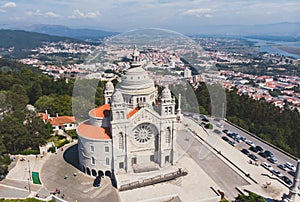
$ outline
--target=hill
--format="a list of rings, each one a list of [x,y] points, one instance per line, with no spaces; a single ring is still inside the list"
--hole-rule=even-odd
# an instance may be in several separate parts
[[[60,41],[79,42],[83,42],[79,40],[66,37],[52,36],[50,35],[31,32],[19,30],[9,30],[1,29],[0,32],[0,48],[9,49],[7,48],[14,47],[14,50],[12,54],[16,57],[20,57],[20,56],[28,54],[31,50],[42,45],[43,42],[56,42]]]
[[[80,29],[70,28],[66,26],[60,25],[47,25],[40,24],[36,25],[33,25],[26,27],[23,28],[24,30],[47,34],[57,36],[61,36],[79,39],[82,40],[98,40],[104,37],[112,36],[118,34],[115,32],[113,32],[95,29]]]

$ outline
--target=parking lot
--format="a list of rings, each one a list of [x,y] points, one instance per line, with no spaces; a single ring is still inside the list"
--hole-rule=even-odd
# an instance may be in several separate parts
[[[252,163],[260,165],[264,165],[263,167],[270,171],[271,175],[277,176],[280,179],[287,185],[290,186],[292,183],[293,178],[295,169],[296,161],[288,156],[258,140],[243,132],[244,131],[239,131],[235,128],[230,125],[225,123],[224,128],[220,136],[229,138],[228,142],[249,157],[249,163],[253,162]],[[234,142],[234,146],[232,143],[230,142]],[[287,165],[292,164],[289,166],[285,166]],[[266,167],[267,164],[267,169]]]

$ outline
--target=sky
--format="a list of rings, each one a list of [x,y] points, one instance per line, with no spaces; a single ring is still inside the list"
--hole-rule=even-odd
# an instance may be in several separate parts
[[[65,25],[70,27],[91,28],[96,28],[114,31],[125,31],[142,28],[161,28],[184,32],[190,32],[197,27],[209,25],[225,25],[240,24],[245,25],[278,23],[283,22],[300,22],[300,0],[294,0],[222,0],[126,0],[30,0],[6,1],[0,0],[0,23],[8,25],[21,25],[44,24]]]

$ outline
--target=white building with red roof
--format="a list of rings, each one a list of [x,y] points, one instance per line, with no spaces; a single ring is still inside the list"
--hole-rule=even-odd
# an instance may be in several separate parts
[[[51,117],[47,112],[45,113],[37,113],[37,116],[41,117],[41,118],[44,122],[45,123],[49,123],[52,125],[53,131],[66,130],[75,130],[76,128],[75,117],[73,116],[61,116]]]
[[[87,174],[92,176],[113,175],[118,172],[123,173],[134,173],[146,171],[156,170],[175,163],[177,152],[175,148],[177,127],[180,116],[180,109],[175,112],[175,99],[167,86],[158,97],[157,89],[147,73],[141,66],[138,59],[139,52],[135,49],[133,53],[133,60],[130,67],[120,83],[115,89],[113,85],[109,80],[107,83],[104,92],[105,104],[97,108],[93,109],[89,112],[89,119],[79,124],[77,129],[78,139],[79,162],[82,171]]]

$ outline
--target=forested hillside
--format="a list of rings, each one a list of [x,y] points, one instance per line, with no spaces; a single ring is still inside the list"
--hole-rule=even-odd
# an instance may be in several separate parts
[[[37,112],[47,110],[53,117],[57,113],[60,115],[72,115],[72,96],[74,80],[69,80],[67,83],[65,79],[59,79],[55,81],[46,75],[40,73],[32,67],[22,64],[18,62],[0,58],[0,179],[2,174],[6,173],[8,165],[10,161],[7,154],[29,153],[33,150],[37,150],[39,145],[46,142],[52,132],[52,126],[48,124],[44,124],[40,118],[35,116]],[[95,104],[101,105],[103,101],[103,90],[104,82],[99,82],[97,89]],[[31,111],[26,110],[26,104],[33,104],[36,108],[36,112]],[[89,82],[85,82],[85,88],[89,88]]]
[[[300,133],[299,135],[300,127],[300,116],[298,111],[282,110],[272,104],[268,103],[264,100],[257,101],[249,98],[248,96],[239,96],[236,90],[231,91],[226,91],[227,105],[227,119],[237,125],[245,129],[267,141],[300,158]],[[203,82],[196,91],[196,95],[200,106],[200,113],[210,113],[210,103],[209,94],[205,84]]]
[[[48,34],[42,34],[33,32],[29,32],[20,30],[8,30],[0,29],[0,48],[3,48],[7,49],[13,47],[15,48],[11,54],[17,58],[26,56],[26,55],[30,54],[31,50],[33,49],[41,46],[43,42],[57,42],[61,41],[76,42],[82,42],[82,41],[75,39],[65,37],[46,35]]]

